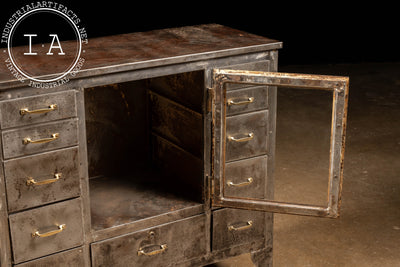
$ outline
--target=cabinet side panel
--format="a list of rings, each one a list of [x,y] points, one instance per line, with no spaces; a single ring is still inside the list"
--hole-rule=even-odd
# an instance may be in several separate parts
[[[5,180],[3,168],[3,153],[0,153],[1,166],[0,169],[0,267],[7,267],[11,266],[11,248],[9,232],[8,216],[7,207],[6,193]],[[0,147],[2,147],[2,136],[0,133]]]

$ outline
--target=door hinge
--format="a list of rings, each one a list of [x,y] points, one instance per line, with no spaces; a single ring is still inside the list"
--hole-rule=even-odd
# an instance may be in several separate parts
[[[211,202],[213,201],[214,193],[214,180],[212,176],[208,175],[207,175],[209,187],[209,194]]]
[[[207,101],[206,112],[208,113],[212,112],[212,111],[214,100],[215,91],[214,88],[210,87],[207,87]]]

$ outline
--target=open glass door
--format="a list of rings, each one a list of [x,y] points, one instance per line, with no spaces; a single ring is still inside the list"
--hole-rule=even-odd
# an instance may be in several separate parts
[[[227,207],[272,212],[323,217],[338,217],[340,205],[343,171],[346,120],[348,95],[348,77],[296,74],[272,72],[264,72],[218,69],[214,69],[213,78],[215,94],[215,104],[213,112],[214,134],[213,165],[212,205],[216,207]],[[232,135],[226,130],[231,118],[227,118],[227,108],[231,105],[245,105],[250,104],[254,101],[254,97],[249,97],[240,101],[234,101],[227,97],[227,86],[239,86],[234,84],[249,84],[255,86],[269,86],[273,88],[285,87],[316,90],[328,90],[333,94],[329,163],[328,195],[326,205],[322,206],[298,203],[280,202],[255,195],[247,196],[232,193],[231,188],[243,187],[256,182],[251,175],[241,182],[233,182],[229,176],[240,170],[240,163],[238,168],[227,167],[227,161],[241,153],[246,153],[246,143],[254,142],[251,152],[268,145],[256,140],[260,136],[274,135],[276,130],[271,128],[271,118],[264,119],[273,115],[271,110],[257,113],[250,121],[251,124],[260,124],[253,127],[255,131],[246,131],[242,126],[238,126],[235,130],[237,134]],[[265,149],[266,153],[265,158],[269,158],[271,149]],[[262,164],[263,158],[257,157],[257,164]],[[243,149],[232,152],[235,146]],[[236,124],[244,124],[244,120],[238,120]],[[266,138],[270,141],[275,138]],[[250,154],[249,160],[253,160]]]

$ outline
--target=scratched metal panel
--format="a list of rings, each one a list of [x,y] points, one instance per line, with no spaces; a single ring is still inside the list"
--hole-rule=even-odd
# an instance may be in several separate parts
[[[29,208],[78,196],[80,193],[80,188],[78,166],[78,148],[75,147],[42,154],[9,160],[4,162],[4,169],[6,180],[8,207],[9,212],[14,212],[20,210]]]
[[[66,201],[10,215],[9,217],[10,223],[10,228],[14,258],[14,262],[18,263],[67,249],[81,245],[83,242],[83,234],[81,201],[79,198],[72,200]],[[42,237],[33,235],[36,231],[40,234],[53,233],[52,235]],[[58,230],[62,224],[66,227],[57,233],[53,232]]]

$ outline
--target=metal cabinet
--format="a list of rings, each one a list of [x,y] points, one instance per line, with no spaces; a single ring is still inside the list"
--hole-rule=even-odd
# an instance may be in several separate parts
[[[348,78],[342,77],[277,73],[277,49],[281,48],[280,42],[215,24],[211,24],[116,36],[96,39],[88,48],[87,65],[67,83],[59,87],[33,89],[15,80],[0,75],[0,108],[2,148],[0,175],[0,266],[54,266],[54,261],[69,266],[200,266],[251,251],[254,264],[265,267],[272,265],[272,238],[273,212],[329,217],[338,217],[342,179],[348,86]],[[273,201],[273,194],[276,105],[276,94],[281,86],[332,91],[333,101],[328,200],[325,207]],[[108,48],[114,53],[103,53]]]

